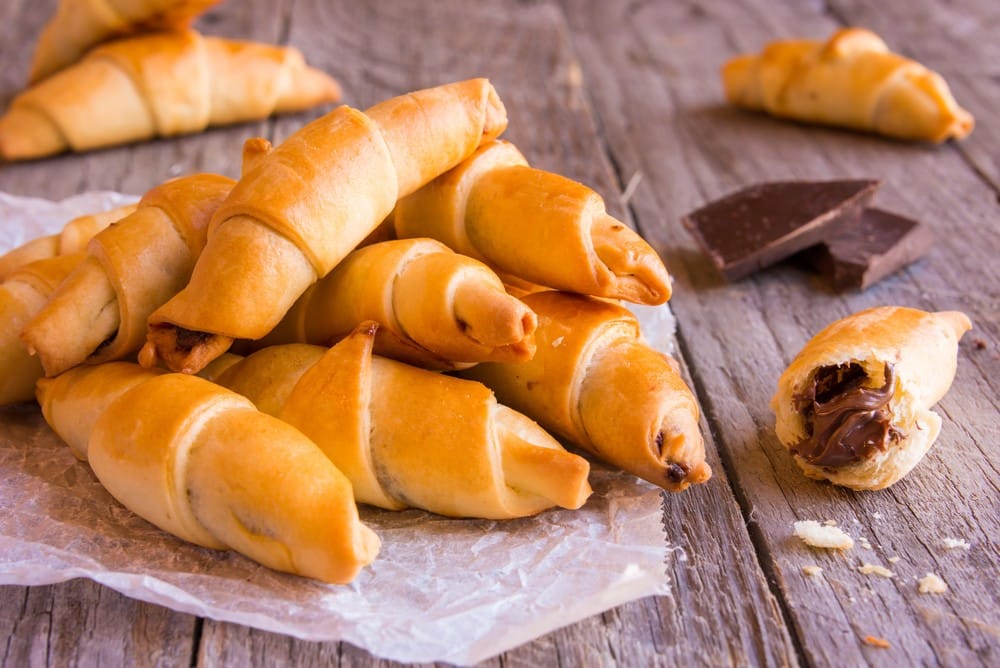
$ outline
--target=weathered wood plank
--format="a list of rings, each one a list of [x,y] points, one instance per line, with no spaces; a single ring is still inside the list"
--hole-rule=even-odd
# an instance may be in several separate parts
[[[57,585],[40,587],[0,587],[0,635],[5,641],[0,660],[1,666],[134,665],[178,666],[188,664],[197,649],[194,641],[197,618],[160,607],[130,599],[88,580],[80,579]]]
[[[804,127],[725,108],[717,71],[724,58],[784,36],[828,34],[838,22],[816,5],[796,3],[654,3],[593,5],[568,0],[565,4],[583,66],[585,83],[621,174],[642,173],[643,181],[631,201],[638,227],[661,248],[678,281],[672,303],[679,322],[680,339],[731,477],[742,500],[808,662],[823,665],[854,665],[868,662],[916,664],[995,663],[1000,595],[997,586],[997,471],[987,452],[996,439],[998,349],[996,204],[993,193],[953,147],[914,146],[841,131]],[[938,445],[910,477],[888,491],[860,494],[805,480],[777,441],[767,403],[782,369],[812,333],[836,317],[883,302],[935,309],[962,308],[978,323],[975,333],[962,343],[956,385],[939,407],[947,421]],[[678,222],[682,214],[737,187],[761,180],[794,177],[878,176],[886,179],[878,203],[927,220],[939,237],[937,248],[917,266],[861,294],[834,295],[795,269],[781,267],[735,285],[724,285]],[[858,548],[844,556],[816,553],[790,536],[795,519],[835,519],[851,533],[868,537],[873,550]],[[940,574],[952,588],[942,598],[917,594],[914,578],[930,571]],[[855,571],[863,560],[893,567],[897,577],[881,581]],[[948,552],[939,543],[946,536],[966,538],[974,544],[970,551]],[[861,640],[869,634],[889,638],[891,650],[872,648]],[[824,577],[810,579],[801,574],[801,566],[815,563],[825,568]],[[925,22],[912,39],[936,30]],[[607,26],[616,26],[616,37],[609,40]]]

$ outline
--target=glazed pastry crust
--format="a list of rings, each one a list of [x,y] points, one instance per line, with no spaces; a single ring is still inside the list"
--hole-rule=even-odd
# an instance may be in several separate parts
[[[84,455],[104,487],[126,507],[157,526],[185,540],[214,549],[233,549],[268,567],[333,583],[350,582],[376,555],[380,541],[359,519],[350,483],[307,437],[286,423],[256,410],[249,400],[201,378],[180,374],[163,374],[128,363],[114,362],[102,365],[78,367],[54,379],[39,382],[38,399],[46,419],[58,434],[70,433],[77,453]]]
[[[327,275],[308,289],[271,333],[253,344],[254,348],[283,343],[331,344],[346,336],[365,320],[379,323],[375,341],[376,354],[435,369],[451,369],[483,361],[526,361],[534,353],[535,316],[524,303],[507,293],[499,277],[483,263],[458,253],[432,239],[405,239],[375,243],[353,251]]]
[[[108,43],[90,51],[84,59],[19,94],[0,121],[0,156],[7,160],[33,159],[69,150],[84,151],[107,146],[201,131],[210,126],[265,118],[273,113],[307,108],[340,99],[340,86],[326,74],[307,66],[297,49],[203,36],[191,30],[144,35]]]
[[[462,372],[464,376],[481,381],[495,391],[500,401],[538,421],[541,425],[597,457],[673,492],[710,479],[711,471],[705,460],[704,442],[699,429],[699,408],[694,396],[681,377],[675,360],[651,348],[644,340],[634,314],[618,304],[595,298],[552,291],[528,294],[522,298],[538,317],[535,355],[530,361],[517,364],[483,363]]]
[[[860,312],[833,323],[821,331],[809,341],[779,378],[777,390],[771,401],[771,408],[776,417],[775,429],[782,444],[791,449],[808,436],[806,420],[796,407],[796,398],[802,394],[820,367],[858,363],[868,376],[867,387],[879,387],[883,384],[885,364],[893,365],[895,384],[889,404],[892,424],[901,434],[900,440],[856,463],[838,467],[816,467],[795,454],[795,459],[806,475],[855,489],[881,489],[899,480],[917,464],[937,438],[941,425],[941,418],[930,409],[950,388],[956,371],[958,343],[963,334],[971,328],[970,320],[961,312],[953,311],[930,313],[905,307],[877,307]]]
[[[33,55],[29,81],[35,83],[77,61],[91,48],[110,39],[129,34],[162,30],[177,30],[185,28],[199,15],[221,0],[60,0],[55,14],[43,28]]]
[[[431,236],[458,252],[483,260],[507,280],[522,281],[568,291],[647,304],[662,304],[670,298],[671,280],[659,256],[638,234],[606,213],[604,200],[591,188],[557,174],[530,167],[521,153],[510,142],[496,141],[484,145],[471,157],[397,204],[392,216],[396,235],[400,238]]]
[[[331,349],[301,344],[270,346],[228,367],[215,381],[250,398],[260,409],[278,417],[308,434],[351,481],[358,501],[393,510],[416,507],[447,516],[504,519],[532,515],[554,506],[579,508],[590,494],[587,461],[567,452],[543,429],[520,414],[498,404],[491,391],[479,383],[431,372],[372,354],[377,326],[367,321]]]
[[[760,54],[739,56],[727,62],[722,69],[722,80],[728,100],[735,105],[801,121],[832,125],[873,132],[900,139],[939,142],[952,138],[962,139],[972,131],[974,124],[972,115],[956,103],[943,77],[918,63],[891,52],[877,35],[865,29],[845,28],[834,33],[826,42],[807,40],[787,40],[770,43]]]

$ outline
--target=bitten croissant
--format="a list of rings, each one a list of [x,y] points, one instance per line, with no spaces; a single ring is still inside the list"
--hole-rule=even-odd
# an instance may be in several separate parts
[[[62,282],[45,305],[24,328],[23,339],[32,353],[38,355],[47,376],[54,376],[79,363],[95,364],[133,354],[144,345],[148,316],[184,286],[205,243],[210,218],[236,182],[216,174],[196,174],[167,181],[144,195],[135,212],[95,236],[89,244],[87,256]]]
[[[699,410],[696,399],[684,381],[674,360],[650,347],[643,339],[637,319],[625,308],[604,300],[548,290],[524,296],[523,300],[537,315],[536,352],[531,361],[518,364],[484,363],[462,372],[463,376],[479,380],[496,392],[498,400],[538,421],[543,426],[604,461],[671,491],[681,491],[690,485],[707,481],[712,473],[705,459],[704,443],[698,426]]]
[[[33,239],[9,251],[0,257],[0,281],[5,280],[13,271],[28,263],[60,255],[77,253],[84,250],[92,237],[112,223],[132,213],[136,208],[133,203],[105,211],[79,216],[67,222],[59,233],[44,236]]]
[[[175,30],[188,27],[195,18],[221,0],[60,0],[56,12],[41,32],[33,56],[29,81],[35,83],[77,61],[91,48],[110,39],[133,33],[160,30]]]
[[[535,316],[523,302],[506,292],[500,278],[482,262],[454,252],[432,239],[405,239],[376,243],[353,251],[326,276],[308,289],[287,314],[278,326],[255,346],[300,342],[327,345],[342,338],[363,322],[371,319],[379,324],[375,342],[375,353],[428,368],[449,369],[484,361],[525,361],[534,353],[533,333],[537,323]]]
[[[384,220],[398,200],[465,159],[483,142],[495,138],[507,125],[506,111],[492,86],[486,79],[474,79],[419,91],[384,101],[363,112],[344,106],[304,126],[268,154],[258,157],[213,218],[207,243],[187,287],[151,316],[147,343],[139,360],[147,366],[161,362],[171,369],[194,373],[227,349],[235,338],[259,339],[273,329],[297,299],[313,283],[326,274]]]
[[[397,237],[433,237],[456,251],[484,261],[504,277],[561,290],[646,304],[662,304],[670,298],[671,288],[669,275],[657,253],[635,232],[608,214],[602,198],[592,189],[557,174],[529,167],[523,155],[509,142],[499,141],[487,143],[467,160],[398,203],[392,215]]]
[[[37,357],[30,355],[20,336],[24,327],[42,308],[58,284],[84,259],[84,254],[80,252],[41,259],[27,264],[10,273],[0,285],[0,406],[33,400],[37,380],[43,376],[42,365]]]
[[[330,349],[301,344],[268,347],[230,366],[213,380],[250,398],[261,410],[281,418],[309,435],[351,481],[358,501],[393,510],[414,507],[449,516],[502,519],[532,515],[557,505],[575,509],[583,504],[591,492],[587,479],[590,465],[582,458],[565,451],[558,442],[525,416],[497,403],[492,393],[481,384],[428,371],[372,354],[377,324],[368,321]]]
[[[266,118],[270,114],[305,109],[340,98],[339,84],[325,74],[306,65],[298,49],[203,36],[193,31],[141,35],[105,44],[88,53],[84,59],[17,95],[0,121],[0,156],[8,160],[39,158],[68,150],[84,151],[107,146],[201,131],[206,127]]]
[[[726,97],[735,105],[801,121],[840,126],[878,133],[899,139],[941,142],[951,138],[962,139],[973,130],[973,116],[958,105],[943,78],[919,63],[891,52],[878,35],[864,29],[846,28],[836,31],[827,42],[792,40],[772,42],[758,55],[743,55],[728,61],[721,70]]]
[[[957,368],[958,341],[972,326],[966,315],[955,311],[930,313],[911,308],[891,307],[870,308],[835,322],[816,334],[803,348],[781,376],[770,406],[776,416],[776,432],[781,443],[788,448],[808,477],[827,480],[855,489],[879,489],[889,486],[907,474],[927,452],[939,434],[942,419],[930,409],[949,390]]]
[[[286,423],[256,410],[249,400],[199,377],[177,374],[163,374],[121,361],[102,365],[78,367],[54,379],[40,380],[37,396],[48,424],[69,443],[75,455],[88,461],[99,481],[123,505],[158,527],[192,543],[215,549],[233,549],[268,567],[333,583],[349,582],[374,558],[380,545],[377,536],[360,522],[350,483],[307,437]]]

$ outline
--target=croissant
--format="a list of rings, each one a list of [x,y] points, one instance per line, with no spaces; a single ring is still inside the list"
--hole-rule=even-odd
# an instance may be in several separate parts
[[[188,286],[151,316],[147,343],[139,358],[146,366],[161,362],[173,370],[195,372],[227,349],[234,338],[259,339],[269,332],[310,285],[326,274],[385,219],[399,198],[410,193],[470,155],[482,141],[492,139],[506,127],[506,112],[491,84],[486,79],[475,79],[415,92],[385,101],[363,112],[344,106],[304,126],[267,155],[257,159],[213,218],[208,243],[197,264]]]
[[[870,308],[835,322],[816,334],[803,348],[781,376],[770,406],[776,416],[776,434],[808,477],[827,480],[855,489],[880,489],[895,483],[917,464],[937,438],[943,421],[931,408],[949,389],[956,373],[958,341],[972,326],[966,314],[955,311],[930,313],[911,308],[891,307]]]
[[[209,548],[234,550],[270,568],[334,583],[350,582],[377,555],[378,537],[360,522],[350,483],[310,440],[292,426],[256,410],[247,399],[203,379],[181,374],[164,374],[122,361],[103,365],[78,367],[56,378],[39,381],[38,398],[44,416],[55,432],[70,443],[74,453],[88,462],[102,485],[123,505],[160,528],[187,541]]]
[[[670,278],[659,256],[637,233],[606,213],[603,199],[590,188],[557,174],[530,167],[520,152],[510,142],[496,141],[483,146],[467,160],[398,203],[392,215],[397,237],[433,237],[456,251],[484,261],[505,277],[568,291],[647,304],[662,304],[671,297]]]
[[[100,212],[79,216],[67,222],[59,233],[35,238],[18,247],[11,250],[0,257],[0,281],[4,280],[14,271],[25,264],[59,255],[70,254],[83,251],[92,237],[112,223],[125,217],[135,210],[135,205],[131,204]]]
[[[29,83],[35,83],[77,61],[91,48],[110,39],[137,32],[182,29],[188,27],[193,20],[220,0],[60,0],[55,14],[43,28],[34,51],[29,78]]]
[[[0,407],[19,402],[31,401],[34,397],[36,381],[44,375],[39,358],[30,355],[20,336],[23,327],[44,305],[55,288],[83,259],[83,252],[46,258],[26,264],[11,272],[0,285],[0,389]]]
[[[87,257],[65,278],[44,306],[24,328],[23,339],[32,353],[39,356],[46,375],[53,376],[83,362],[94,364],[124,357],[139,350],[145,341],[146,325],[149,315],[184,286],[204,245],[210,218],[236,182],[228,178],[212,174],[197,174],[169,181],[145,193],[135,212],[99,233],[89,244]]]
[[[356,249],[301,296],[274,330],[255,343],[257,347],[290,342],[328,344],[345,336],[363,321],[372,320],[379,323],[375,344],[375,353],[429,368],[448,369],[483,361],[525,361],[534,353],[533,336],[537,318],[523,302],[507,293],[498,275],[477,260],[456,253],[432,239],[407,239],[382,242]]]
[[[303,109],[339,99],[339,85],[327,75],[306,65],[300,52],[292,48],[202,36],[192,30],[142,35],[101,45],[77,63],[61,71],[15,97],[6,115],[0,118],[0,155],[8,160],[39,158],[68,150],[84,151],[101,147],[201,131],[206,127],[266,118],[269,114]]]
[[[916,62],[891,52],[881,38],[866,29],[846,28],[835,32],[828,41],[792,40],[772,42],[758,55],[743,55],[730,60],[722,68],[722,78],[727,98],[734,105],[800,121],[832,125],[873,132],[904,140],[944,141],[952,137],[961,140],[973,130],[974,120],[970,113],[957,105],[944,78]]]
[[[351,481],[358,501],[393,510],[414,507],[449,516],[502,519],[534,515],[555,505],[573,509],[581,507],[591,492],[587,479],[590,465],[583,458],[566,452],[558,442],[530,419],[498,403],[492,393],[479,383],[428,371],[372,354],[377,324],[369,321],[358,326],[353,332],[330,349],[300,343],[267,347],[228,367],[213,380],[250,398],[260,410],[281,418],[310,437]]]
[[[642,337],[638,321],[627,309],[606,300],[548,290],[527,295],[522,299],[537,315],[536,352],[531,361],[519,364],[483,363],[462,372],[463,376],[481,381],[495,392],[500,402],[528,415],[549,430],[604,461],[671,491],[680,491],[692,484],[707,481],[712,473],[705,459],[704,443],[698,427],[699,413],[698,403],[684,381],[674,360],[650,347]]]

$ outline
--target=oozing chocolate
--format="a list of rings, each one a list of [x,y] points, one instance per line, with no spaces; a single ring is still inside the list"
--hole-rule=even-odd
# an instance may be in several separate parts
[[[891,424],[891,411],[888,405],[893,393],[894,381],[894,369],[889,363],[884,366],[884,384],[879,388],[863,387],[867,376],[860,364],[851,364],[824,366],[817,370],[809,387],[796,398],[796,408],[805,418],[808,437],[792,448],[792,452],[815,466],[838,467],[856,463],[869,457],[876,449],[884,451],[890,442],[900,439],[900,433]]]

